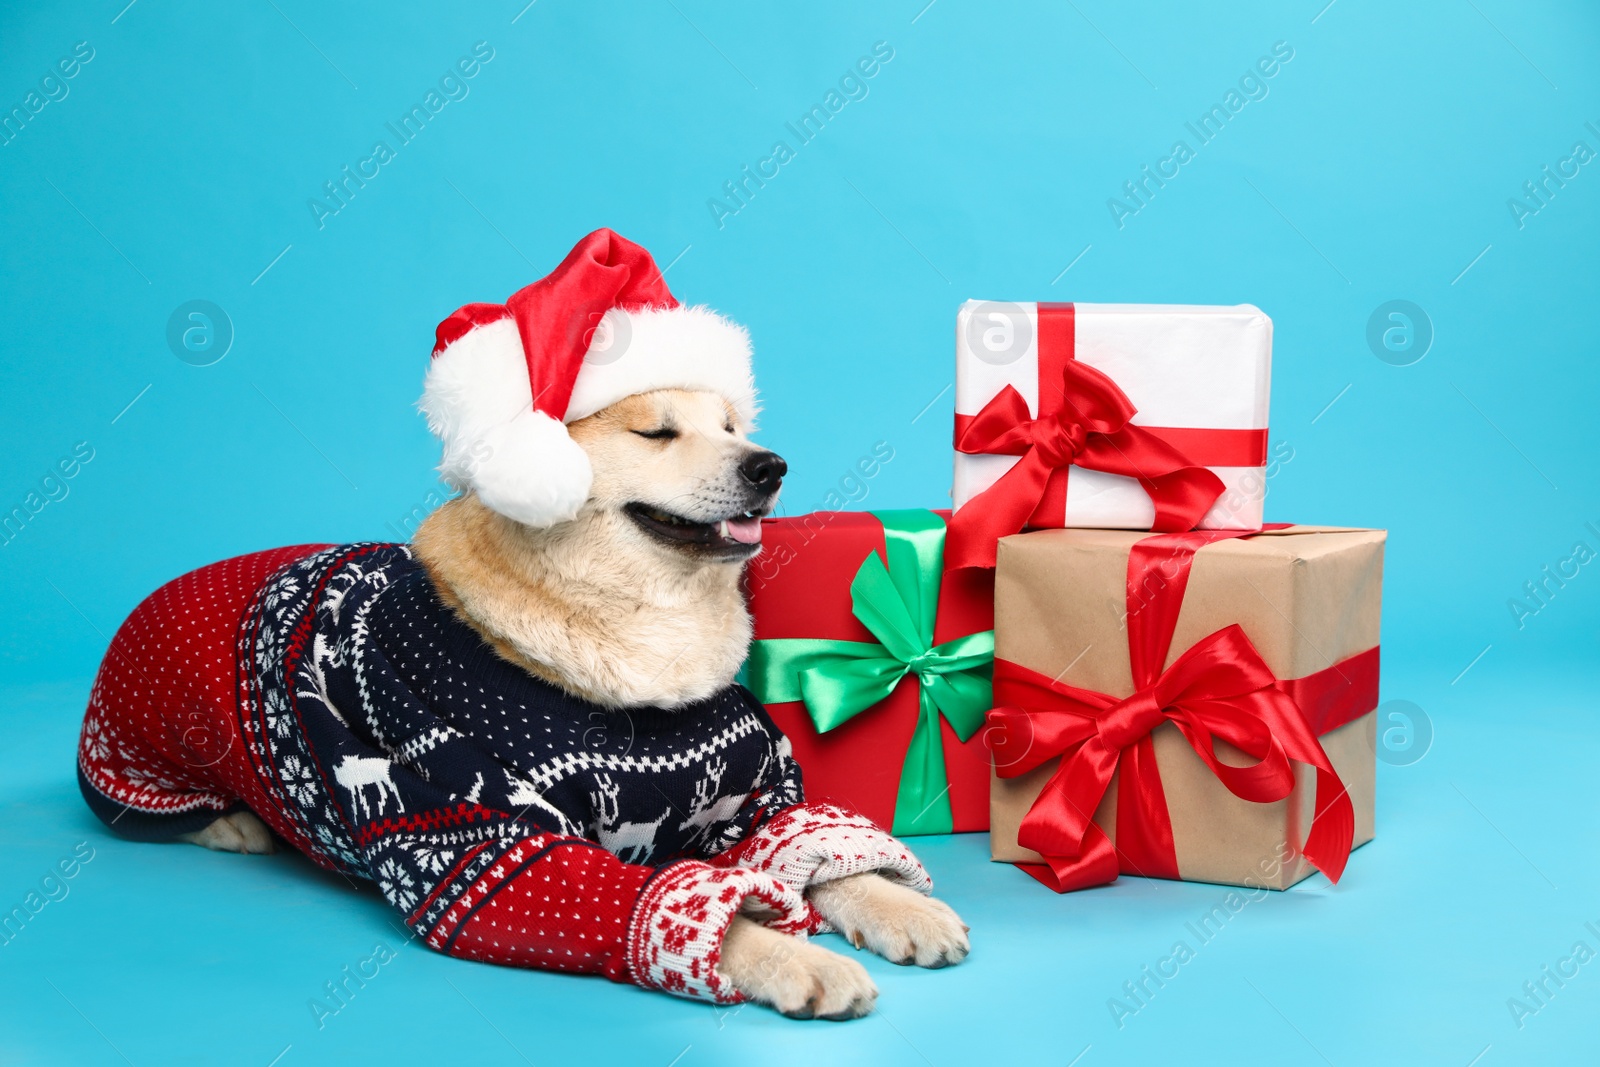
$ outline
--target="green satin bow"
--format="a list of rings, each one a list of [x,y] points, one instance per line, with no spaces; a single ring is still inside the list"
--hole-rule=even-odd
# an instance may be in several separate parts
[[[897,834],[949,833],[953,826],[939,719],[941,713],[964,743],[977,731],[990,705],[994,638],[992,629],[933,645],[946,530],[943,519],[925,509],[873,512],[884,526],[888,568],[876,552],[868,554],[851,582],[853,613],[878,640],[871,642],[819,639],[772,639],[753,642],[746,670],[747,683],[762,703],[803,701],[819,732],[829,731],[888,697],[907,675],[915,674],[919,682],[919,718],[903,763],[892,831]]]

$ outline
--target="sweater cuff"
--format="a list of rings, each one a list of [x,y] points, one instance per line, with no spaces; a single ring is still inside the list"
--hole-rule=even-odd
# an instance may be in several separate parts
[[[905,845],[864,816],[832,804],[816,803],[787,808],[768,821],[755,833],[716,860],[768,874],[800,893],[810,886],[861,873],[874,872],[924,894],[932,892],[932,878]],[[813,916],[810,932],[826,929],[819,916]]]
[[[740,867],[715,867],[699,861],[683,861],[661,868],[643,888],[630,919],[626,952],[631,975],[636,984],[686,997],[730,1004],[746,999],[717,970],[724,938],[735,915],[742,914],[782,932],[802,935],[812,923],[812,909],[799,892],[771,875]]]

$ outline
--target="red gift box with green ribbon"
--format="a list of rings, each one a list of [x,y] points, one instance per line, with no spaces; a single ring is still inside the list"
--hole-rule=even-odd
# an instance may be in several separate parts
[[[833,800],[857,810],[898,835],[979,831],[989,827],[989,755],[980,730],[991,701],[993,646],[993,571],[975,569],[945,572],[943,555],[948,511],[900,510],[871,512],[823,512],[763,521],[763,551],[746,572],[755,633],[744,679],[789,739],[802,770],[807,800]]]

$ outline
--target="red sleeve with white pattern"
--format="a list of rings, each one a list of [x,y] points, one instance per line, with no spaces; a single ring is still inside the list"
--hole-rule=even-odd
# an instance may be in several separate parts
[[[803,935],[811,924],[811,909],[799,892],[771,874],[689,860],[653,867],[625,863],[594,843],[579,839],[539,835],[512,842],[493,843],[471,853],[439,885],[453,899],[439,900],[438,890],[407,918],[429,946],[449,954],[498,964],[597,974],[686,997],[730,1004],[745,999],[717,970],[723,940],[734,916],[740,913],[783,932]],[[497,859],[479,855],[486,850],[499,853]]]
[[[801,893],[808,887],[855,874],[874,872],[922,893],[931,895],[933,882],[927,871],[903,843],[863,816],[840,806],[815,802],[785,809],[762,825],[754,834],[714,859],[714,863],[740,867],[767,874]],[[824,919],[813,911],[807,932],[819,932],[829,929]]]

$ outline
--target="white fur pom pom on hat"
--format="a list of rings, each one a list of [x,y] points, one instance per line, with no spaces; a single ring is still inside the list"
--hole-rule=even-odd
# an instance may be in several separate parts
[[[441,323],[420,406],[445,449],[439,471],[455,488],[475,491],[486,506],[516,521],[538,528],[573,519],[587,498],[593,476],[586,453],[569,435],[565,426],[633,394],[667,388],[714,391],[728,400],[747,422],[757,413],[749,338],[743,327],[704,307],[682,307],[671,294],[648,251],[603,228],[582,239],[551,274],[514,294],[505,304],[468,304]]]
[[[591,490],[592,472],[587,454],[568,433],[564,424],[537,410],[529,409],[518,414],[511,421],[490,427],[480,438],[484,454],[474,467],[473,478],[478,495],[486,506],[516,521],[539,527],[574,519]],[[538,477],[529,477],[529,460],[537,458]]]

